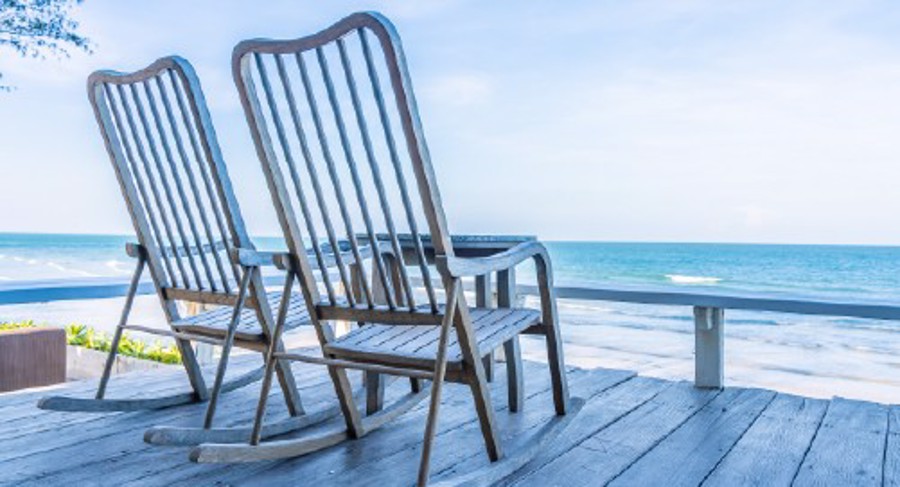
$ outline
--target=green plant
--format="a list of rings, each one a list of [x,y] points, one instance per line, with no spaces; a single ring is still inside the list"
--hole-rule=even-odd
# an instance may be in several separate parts
[[[181,364],[180,350],[173,344],[165,346],[158,340],[151,345],[137,339],[133,339],[126,333],[120,339],[118,349],[120,355],[127,356],[169,364]],[[67,342],[71,345],[84,347],[90,349],[106,352],[110,351],[112,344],[112,339],[106,334],[82,324],[71,324],[66,326]]]
[[[38,327],[32,321],[28,320],[29,321],[13,322],[0,322],[0,332],[17,330],[27,328],[33,328]]]

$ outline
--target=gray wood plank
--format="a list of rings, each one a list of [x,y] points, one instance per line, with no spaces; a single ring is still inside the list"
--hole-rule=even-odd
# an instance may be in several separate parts
[[[123,456],[138,452],[145,454],[154,450],[171,452],[177,454],[177,464],[186,461],[186,453],[177,449],[158,448],[143,443],[142,438],[144,431],[151,426],[162,424],[189,425],[199,426],[205,412],[205,403],[199,403],[186,406],[146,412],[90,415],[96,419],[86,424],[76,422],[5,442],[1,455],[0,483],[11,481],[20,482],[27,478],[34,478],[86,468],[92,470],[94,464],[112,459],[114,462]],[[249,424],[258,399],[259,389],[255,387],[247,387],[222,396],[222,420],[216,424],[223,427]],[[333,390],[326,377],[314,368],[306,366],[297,377],[303,378],[301,392],[322,403],[334,400]],[[272,400],[273,412],[282,413],[285,408],[283,401]],[[273,392],[280,395],[280,389]]]
[[[886,445],[884,470],[883,475],[883,484],[885,487],[896,486],[900,486],[900,406],[891,406],[889,414],[889,418],[888,435]]]
[[[784,295],[758,292],[736,291],[729,292],[692,290],[686,291],[673,286],[636,286],[618,285],[614,287],[579,287],[559,286],[555,287],[558,298],[565,299],[593,300],[647,304],[677,305],[727,309],[736,309],[833,316],[841,316],[888,320],[900,320],[900,306],[895,302],[891,301],[864,299],[857,298],[852,301],[836,301],[820,296],[797,294]],[[519,294],[538,295],[537,287],[532,285],[518,286]]]
[[[543,454],[501,485],[579,487],[606,483],[640,485],[787,485],[796,474],[795,484],[862,485],[900,485],[900,408],[839,399],[828,405],[822,401],[757,390],[700,391],[687,384],[637,377],[623,371],[570,371],[572,395],[590,398],[571,427]],[[150,412],[97,415],[49,412],[20,416],[19,408],[33,408],[33,401],[0,400],[0,407],[22,419],[16,421],[26,434],[0,424],[13,438],[0,441],[0,485],[266,485],[293,484],[391,486],[413,483],[425,421],[424,404],[368,437],[295,460],[244,465],[198,465],[187,462],[185,448],[153,447],[140,441],[144,429],[155,424],[195,424],[203,416],[203,404]],[[435,453],[435,478],[488,465],[468,388],[450,384],[442,409]],[[504,444],[512,444],[534,431],[554,414],[547,364],[525,363],[527,397],[523,413],[506,413],[505,377],[501,375],[491,387]],[[322,368],[300,364],[294,366],[311,410],[333,403],[333,391]],[[251,416],[259,389],[251,386],[224,396],[221,412],[224,424]],[[122,384],[123,390],[142,387],[145,381],[167,387],[157,374],[138,374]],[[405,381],[395,381],[388,389],[388,400],[409,390]],[[287,413],[277,390],[273,391],[273,414],[280,417]],[[186,386],[182,370],[170,375],[179,388]],[[67,384],[61,388],[77,389],[84,384]]]
[[[6,440],[56,427],[57,424],[70,425],[74,423],[95,421],[109,415],[74,412],[46,411],[36,408],[37,400],[50,394],[43,392],[36,395],[30,395],[28,400],[0,409],[0,417],[5,418],[0,424],[0,436]],[[110,382],[108,397],[115,398],[141,398],[178,392],[190,392],[190,385],[180,366],[173,369],[131,373],[113,377]],[[64,384],[53,389],[52,394],[76,397],[90,397],[97,387],[97,380],[88,380]],[[260,366],[260,360],[257,354],[239,356],[232,365],[229,375],[238,376]]]
[[[359,441],[355,441],[299,458],[275,463],[271,462],[245,465],[204,465],[178,464],[167,469],[156,466],[143,467],[135,479],[153,478],[163,482],[175,482],[188,480],[197,485],[222,482],[238,485],[247,482],[252,483],[260,479],[271,479],[274,486],[280,483],[289,484],[297,482],[327,484],[334,481],[335,472],[369,468],[362,465],[368,462],[378,463],[396,452],[412,448],[421,443],[428,403],[426,401],[404,415]],[[467,388],[457,385],[447,387],[438,434],[440,437],[455,429],[475,420],[471,398]],[[534,380],[530,382],[532,397],[549,392],[549,377],[533,374],[546,367],[529,362],[528,366]],[[492,385],[498,395],[502,390],[502,381]],[[579,377],[588,375],[582,371],[575,371],[574,376]],[[505,405],[498,401],[496,407],[501,408]]]
[[[671,387],[672,383],[650,378],[636,377],[613,388],[606,390],[594,397],[586,404],[570,426],[548,446],[546,451],[538,455],[521,469],[500,482],[498,485],[515,485],[542,467],[554,461],[597,432],[616,422],[635,409]]]
[[[814,437],[825,414],[828,402],[823,400],[818,400],[783,394],[779,394],[706,480],[703,486],[789,486],[793,479]]]
[[[774,397],[774,392],[755,389],[726,389],[648,452],[611,481],[609,485],[633,486],[638,485],[697,486],[739,439]]]
[[[456,387],[457,392],[454,401],[462,401],[461,405],[468,411],[464,413],[468,419],[463,425],[438,435],[432,462],[432,480],[438,480],[449,474],[451,468],[462,465],[471,470],[489,465],[480,430],[472,409],[471,395],[464,389]],[[424,416],[408,432],[413,440],[410,446],[376,462],[367,462],[348,470],[337,471],[326,479],[334,485],[375,486],[396,485],[409,485],[414,482],[418,466],[421,438],[424,427]],[[498,429],[507,444],[518,437],[544,424],[555,414],[552,401],[552,391],[548,389],[535,396],[527,399],[524,411],[516,414],[500,413],[496,415]],[[619,384],[631,375],[621,374],[615,375],[608,373],[601,375],[596,374],[586,380],[572,380],[576,396],[593,397],[603,391]],[[266,476],[253,479],[245,485],[265,485],[272,471],[267,471]],[[502,389],[497,391],[495,407],[506,401]],[[305,475],[285,477],[293,482],[304,479]]]
[[[561,453],[554,452],[548,457],[552,460],[516,478],[515,486],[562,486],[569,487],[601,485],[609,481],[634,462],[718,395],[720,391],[696,389],[687,383],[675,383],[607,426],[595,429],[587,435],[578,434],[584,439]]]
[[[882,480],[885,446],[888,424],[888,407],[879,404],[835,398],[830,404],[817,434],[798,472],[793,484],[800,487],[815,485],[879,485]]]

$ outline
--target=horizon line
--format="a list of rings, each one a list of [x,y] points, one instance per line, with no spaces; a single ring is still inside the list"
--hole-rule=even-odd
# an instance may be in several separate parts
[[[900,247],[900,243],[895,244],[877,243],[810,243],[788,242],[758,241],[718,241],[714,240],[704,241],[648,240],[584,239],[541,239],[546,242],[563,243],[592,243],[615,244],[645,244],[668,245],[748,245],[771,246],[811,246],[834,247],[872,247],[891,248]],[[53,232],[15,231],[0,230],[0,236],[7,235],[40,236],[101,237],[109,237],[134,238],[134,234],[116,233],[87,233]],[[262,238],[271,239],[284,238],[280,235],[250,235],[251,238]],[[459,233],[455,235],[488,235],[486,234],[475,234]]]

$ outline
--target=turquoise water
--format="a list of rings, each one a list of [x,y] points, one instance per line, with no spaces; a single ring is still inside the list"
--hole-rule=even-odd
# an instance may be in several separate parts
[[[900,247],[726,244],[568,242],[547,242],[554,264],[555,282],[560,286],[645,285],[709,291],[741,291],[801,295],[838,300],[871,299],[900,302]],[[0,283],[21,280],[101,277],[127,277],[134,265],[124,253],[124,244],[134,239],[126,236],[13,234],[0,234]],[[599,322],[624,326],[681,329],[692,319],[689,311],[675,307],[599,302],[567,302],[563,309],[567,323],[590,325]],[[813,324],[824,334],[831,327],[894,329],[893,323],[837,317],[794,315],[745,311],[729,311],[729,324],[771,325]],[[284,247],[279,238],[260,238],[255,241],[261,249],[276,250]],[[533,271],[526,264],[519,273],[520,282],[533,281]],[[65,322],[72,318],[50,314],[44,320]]]
[[[732,244],[567,242],[547,242],[553,261],[557,285],[584,286],[608,284],[647,285],[668,285],[693,288],[824,295],[839,298],[900,299],[900,247]],[[128,276],[133,265],[124,254],[124,244],[132,239],[126,236],[19,234],[0,233],[0,281],[40,279]],[[260,248],[274,249],[283,248],[280,238],[259,238],[256,243]],[[531,272],[523,268],[522,280],[529,280]]]
[[[842,298],[861,297],[879,299],[900,298],[900,247],[808,245],[720,244],[560,242],[550,242],[549,246],[555,265],[557,284],[589,286],[600,282],[611,283],[665,285],[759,292],[795,293],[821,295]]]

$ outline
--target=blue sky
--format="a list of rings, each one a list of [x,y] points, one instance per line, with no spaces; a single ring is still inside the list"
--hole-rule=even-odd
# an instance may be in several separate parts
[[[465,0],[366,2],[271,1],[267,2],[87,0],[76,12],[84,33],[95,42],[95,53],[64,60],[23,60],[7,52],[0,53],[0,71],[18,90],[0,95],[0,231],[130,233],[130,224],[84,92],[87,74],[98,68],[136,69],[165,54],[179,53],[192,61],[200,74],[235,185],[252,232],[273,236],[279,232],[230,76],[230,52],[235,42],[248,37],[295,37],[308,34],[355,10],[378,10],[393,18],[403,38],[451,228],[456,233],[535,233],[549,239],[900,244],[900,60],[900,7],[893,1],[744,1],[688,0],[478,2]]]

